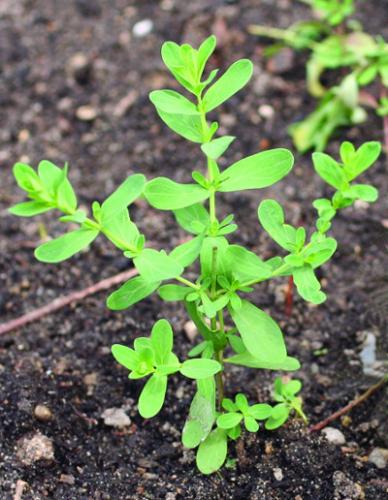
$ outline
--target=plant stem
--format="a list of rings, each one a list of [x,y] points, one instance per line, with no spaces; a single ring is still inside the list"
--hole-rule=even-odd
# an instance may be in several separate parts
[[[201,287],[190,281],[185,278],[179,276],[175,278],[175,279],[183,284],[196,290],[200,290]]]

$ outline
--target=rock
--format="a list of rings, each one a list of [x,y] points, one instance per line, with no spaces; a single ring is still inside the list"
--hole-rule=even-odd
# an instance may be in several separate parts
[[[91,63],[87,56],[81,52],[77,52],[70,58],[67,64],[67,71],[69,75],[76,81],[80,84],[86,84],[90,80],[92,67]]]
[[[341,471],[338,470],[333,473],[334,496],[334,500],[346,499],[347,500],[353,500],[364,499],[365,495],[362,488],[359,484],[352,481]]]
[[[344,445],[346,441],[345,437],[342,432],[335,428],[331,427],[327,427],[323,429],[322,428],[322,432],[330,443],[338,445]]]
[[[23,437],[17,442],[17,449],[16,454],[19,460],[25,465],[31,465],[36,462],[41,460],[50,461],[54,461],[54,449],[52,440],[39,432],[32,435],[30,434]]]
[[[129,416],[125,413],[124,409],[120,408],[108,408],[101,414],[101,418],[104,420],[104,424],[108,426],[120,428],[128,426],[131,424],[131,420]]]
[[[193,341],[198,334],[197,328],[196,327],[193,321],[190,320],[185,323],[183,328],[185,333],[187,337],[190,341]]]
[[[278,481],[282,481],[284,477],[282,469],[278,467],[275,467],[273,470],[273,474],[276,480]]]
[[[153,24],[152,20],[148,19],[143,19],[135,24],[132,29],[132,32],[135,37],[140,38],[146,36],[152,32],[153,28]]]
[[[76,111],[76,116],[79,120],[84,121],[93,121],[98,115],[98,110],[92,106],[88,105],[83,105],[85,106],[80,106]]]
[[[369,456],[368,461],[375,465],[376,467],[380,469],[384,469],[387,465],[388,461],[388,449],[380,448],[375,447],[377,448],[374,448]]]
[[[275,112],[273,107],[267,104],[264,104],[260,106],[259,105],[258,112],[260,115],[261,116],[266,119],[270,119],[274,117]]]
[[[34,415],[37,419],[41,421],[46,422],[52,419],[53,415],[51,411],[47,406],[42,404],[38,404],[34,409]]]
[[[379,378],[384,375],[381,364],[376,358],[376,337],[374,333],[370,332],[365,332],[365,339],[363,342],[363,346],[360,352],[359,356],[361,360],[364,374],[370,376]]]
[[[65,474],[61,474],[59,480],[59,482],[70,485],[74,485],[75,483],[75,479],[73,475]]]

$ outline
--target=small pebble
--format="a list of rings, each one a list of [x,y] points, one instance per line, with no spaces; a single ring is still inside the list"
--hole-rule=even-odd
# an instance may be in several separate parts
[[[190,320],[185,323],[183,328],[185,333],[187,337],[190,341],[193,341],[198,334],[197,328],[196,327],[193,321]]]
[[[284,477],[282,469],[278,467],[277,467],[273,469],[273,474],[276,480],[278,481],[282,481]]]
[[[346,440],[344,434],[339,430],[335,428],[331,427],[327,427],[323,429],[322,428],[322,432],[330,443],[338,445],[342,445],[345,444]]]
[[[77,52],[70,58],[67,64],[67,71],[70,76],[80,84],[84,84],[88,82],[90,78],[91,74],[91,68],[92,70],[91,64],[87,56],[83,53]]]
[[[132,32],[134,36],[140,38],[146,36],[152,32],[153,28],[153,22],[149,19],[143,19],[135,24],[133,27]]]
[[[271,119],[274,115],[275,112],[273,107],[267,104],[263,104],[258,108],[258,112],[260,115],[261,116],[266,119]]]
[[[388,461],[388,449],[380,448],[375,447],[377,448],[374,448],[369,456],[368,461],[373,464],[378,468],[380,469],[384,469],[387,465]]]
[[[98,112],[97,109],[89,105],[85,105],[78,108],[77,108],[76,112],[76,116],[79,120],[84,121],[92,121],[98,116]]]
[[[50,461],[54,460],[54,449],[52,440],[39,432],[31,436],[31,434],[23,437],[17,442],[17,449],[16,454],[19,460],[25,465],[31,465],[36,462],[42,460]]]
[[[53,416],[51,410],[46,405],[38,404],[34,409],[34,415],[37,419],[41,421],[46,422],[52,419]]]
[[[125,412],[122,408],[108,408],[101,414],[101,418],[104,420],[104,424],[108,426],[120,428],[128,426],[131,424],[131,420],[129,416]]]

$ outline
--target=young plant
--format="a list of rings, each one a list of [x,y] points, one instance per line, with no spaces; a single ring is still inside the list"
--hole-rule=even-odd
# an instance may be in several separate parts
[[[279,181],[289,173],[293,165],[293,155],[286,149],[274,149],[246,156],[221,171],[218,161],[235,138],[231,136],[215,136],[219,124],[215,121],[209,122],[207,115],[245,86],[252,75],[252,63],[245,59],[235,62],[219,78],[217,69],[203,76],[206,63],[216,47],[215,36],[210,36],[197,50],[186,44],[164,43],[161,57],[174,77],[189,94],[191,99],[175,90],[158,90],[151,92],[150,98],[162,120],[176,133],[199,144],[207,168],[192,173],[193,182],[184,184],[165,177],[148,180],[141,174],[130,175],[102,204],[96,201],[91,206],[92,216],[80,208],[69,180],[67,166],[62,169],[47,161],[40,161],[37,172],[26,164],[17,163],[14,168],[15,179],[31,200],[11,207],[13,215],[32,216],[56,208],[61,214],[60,221],[80,227],[41,245],[34,251],[38,260],[50,263],[63,261],[90,245],[99,234],[105,235],[128,259],[128,265],[134,265],[139,273],[107,297],[107,306],[113,310],[126,309],[157,291],[162,301],[182,302],[202,339],[188,354],[189,359],[181,362],[173,351],[173,332],[168,320],[162,319],[156,322],[149,337],[136,338],[133,348],[116,344],[111,348],[114,358],[128,370],[130,379],[148,378],[140,395],[138,405],[141,416],[151,418],[161,410],[166,394],[168,377],[177,373],[196,381],[196,390],[182,434],[183,445],[197,449],[197,466],[206,475],[220,468],[226,460],[228,439],[238,439],[242,422],[247,432],[258,432],[260,420],[268,430],[284,424],[292,409],[304,419],[300,399],[294,397],[302,385],[297,381],[275,382],[275,407],[262,403],[249,404],[245,394],[238,394],[233,402],[224,396],[224,373],[230,365],[277,371],[296,371],[300,366],[298,360],[288,355],[282,332],[276,321],[265,311],[253,303],[249,296],[257,284],[278,277],[293,276],[298,292],[303,299],[316,304],[323,302],[326,297],[315,274],[316,269],[328,261],[335,251],[337,242],[326,234],[337,211],[359,199],[374,201],[377,197],[376,188],[352,182],[376,161],[381,146],[374,142],[364,144],[357,150],[348,142],[341,146],[341,163],[320,152],[312,157],[318,174],[336,191],[332,198],[315,200],[314,205],[318,211],[317,229],[308,237],[304,227],[294,227],[285,223],[283,209],[277,201],[268,199],[261,202],[258,209],[259,222],[269,235],[283,250],[283,255],[264,260],[246,247],[228,242],[229,235],[238,229],[231,214],[221,220],[217,211],[217,195],[267,187]],[[142,195],[152,207],[164,211],[172,211],[179,226],[191,235],[191,239],[169,251],[150,248],[145,237],[131,217],[131,204]],[[190,273],[197,272],[195,281],[188,279],[186,271],[195,264]]]
[[[344,22],[355,10],[354,0],[305,0],[318,16],[318,20],[306,21],[296,24],[285,30],[252,25],[249,29],[252,34],[274,38],[281,41],[266,52],[272,54],[284,46],[289,46],[296,50],[310,50],[310,56],[306,66],[307,88],[310,94],[319,99],[316,109],[302,121],[291,124],[289,131],[298,150],[302,152],[312,149],[319,151],[324,150],[330,138],[339,127],[361,123],[367,119],[367,113],[363,105],[368,105],[374,108],[377,114],[386,116],[384,102],[378,103],[379,98],[369,94],[362,87],[373,86],[378,81],[383,88],[382,99],[385,94],[384,87],[388,88],[388,44],[380,37],[373,37],[363,31],[359,23],[351,20]],[[336,76],[337,84],[327,88],[320,82],[329,70]],[[388,137],[386,145],[388,151]]]

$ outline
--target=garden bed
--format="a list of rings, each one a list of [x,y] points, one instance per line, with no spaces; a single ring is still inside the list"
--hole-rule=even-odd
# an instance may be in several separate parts
[[[7,0],[0,7],[0,128],[0,319],[5,322],[71,291],[80,289],[127,268],[129,261],[101,237],[89,250],[57,266],[36,262],[32,251],[46,227],[52,236],[62,233],[62,225],[42,215],[43,229],[35,220],[19,219],[6,213],[7,207],[22,198],[11,176],[11,166],[17,159],[36,165],[41,158],[70,163],[70,177],[84,205],[103,200],[130,172],[143,172],[146,176],[169,175],[178,181],[189,181],[191,169],[202,167],[198,148],[171,134],[157,116],[147,97],[148,91],[173,85],[160,60],[159,47],[166,38],[198,43],[212,31],[217,35],[220,43],[212,62],[222,68],[242,56],[253,59],[255,70],[251,84],[221,110],[221,129],[238,138],[227,153],[228,163],[267,147],[292,147],[286,129],[288,124],[306,115],[314,103],[305,94],[303,56],[290,57],[285,68],[268,65],[262,54],[264,42],[245,33],[248,22],[284,26],[309,14],[302,4],[286,1],[253,1],[230,2],[197,0],[187,4],[172,0],[133,2],[88,2],[81,0],[60,3],[39,1],[25,4]],[[208,478],[196,471],[193,451],[184,450],[179,438],[195,384],[172,376],[165,406],[157,417],[144,422],[137,413],[136,402],[142,382],[128,381],[126,372],[115,364],[109,350],[112,343],[130,344],[136,336],[147,335],[156,319],[166,317],[174,326],[176,353],[182,357],[194,345],[185,332],[186,317],[182,308],[162,303],[156,295],[126,312],[110,312],[105,305],[106,293],[100,293],[0,338],[0,497],[11,498],[19,481],[25,481],[23,498],[92,499],[278,499],[387,498],[388,474],[367,460],[374,447],[388,448],[385,388],[333,425],[344,434],[344,444],[329,443],[322,433],[311,433],[295,419],[278,431],[246,435],[238,447],[231,446],[229,466]],[[387,348],[386,317],[388,287],[386,274],[388,237],[386,164],[384,155],[364,177],[380,189],[381,200],[367,208],[362,203],[343,211],[333,225],[333,235],[339,242],[339,249],[320,274],[329,300],[316,308],[296,298],[291,318],[284,312],[284,279],[258,286],[253,301],[272,313],[285,333],[289,354],[299,358],[303,367],[296,374],[303,382],[304,409],[313,424],[339,409],[378,379],[365,375],[359,355],[368,332],[376,337],[380,359]],[[324,194],[324,185],[314,172],[309,155],[299,157],[289,177],[268,190],[221,196],[220,212],[235,214],[244,244],[269,259],[277,250],[258,224],[256,211],[259,200],[270,196],[282,202],[291,222],[313,227],[315,213],[310,202]],[[157,212],[141,201],[136,204],[133,217],[155,247],[172,248],[183,236],[170,214]],[[241,389],[253,400],[268,401],[275,373],[232,368],[225,385],[232,396]],[[368,124],[345,131],[340,138],[357,142],[382,139],[381,122],[371,114]],[[363,5],[359,17],[369,30],[384,34],[384,6]],[[46,459],[29,464],[25,443],[39,432],[47,438]],[[101,416],[109,408],[123,408],[132,422],[122,428],[109,427]],[[146,18],[154,22],[150,33],[138,39],[133,32],[134,24]],[[339,140],[333,139],[328,152],[337,155]],[[36,405],[44,405],[51,411],[45,416],[36,411]],[[73,57],[81,51],[84,63],[80,64]]]

